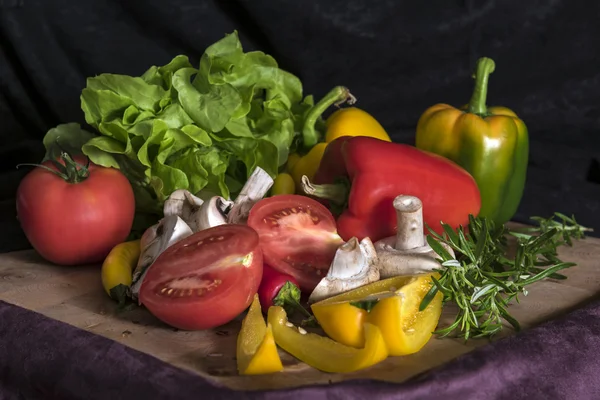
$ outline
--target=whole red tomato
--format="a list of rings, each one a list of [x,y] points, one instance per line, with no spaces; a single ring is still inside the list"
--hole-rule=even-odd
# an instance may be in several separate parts
[[[28,173],[21,182],[17,191],[17,213],[22,228],[32,247],[46,260],[61,265],[77,265],[101,262],[115,245],[125,241],[131,230],[135,208],[135,202],[132,188],[126,177],[117,169],[98,166],[92,163],[86,168],[77,165],[69,155],[63,155],[56,165],[49,160]],[[76,162],[85,166],[88,161],[80,157],[75,157]]]

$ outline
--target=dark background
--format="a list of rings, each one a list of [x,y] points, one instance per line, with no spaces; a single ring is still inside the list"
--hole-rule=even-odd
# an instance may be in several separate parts
[[[426,1],[384,0],[144,0],[0,0],[0,185],[1,217],[0,252],[28,247],[15,218],[14,196],[19,179],[28,171],[14,168],[20,162],[38,162],[43,155],[41,140],[46,131],[61,122],[84,122],[79,99],[86,77],[105,72],[139,75],[150,66],[166,64],[176,54],[187,54],[195,64],[206,47],[237,28],[245,50],[259,49],[275,57],[282,67],[302,78],[305,92],[319,97],[336,85],[347,85],[359,99],[358,105],[378,118],[395,141],[414,144],[414,129],[419,116],[429,106],[439,102],[461,105],[468,101],[472,87],[471,73],[478,58],[485,55],[496,60],[496,70],[491,77],[488,104],[509,106],[528,124],[531,144],[527,189],[515,220],[526,222],[531,215],[549,216],[555,211],[575,214],[579,222],[600,231],[600,23],[600,1],[544,0],[432,0]]]

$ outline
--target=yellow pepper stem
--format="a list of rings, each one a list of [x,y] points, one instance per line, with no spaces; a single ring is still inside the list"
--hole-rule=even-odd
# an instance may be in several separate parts
[[[304,122],[302,133],[303,137],[303,144],[306,150],[311,148],[319,142],[319,136],[315,128],[315,125],[320,116],[332,105],[338,106],[346,102],[351,105],[355,103],[356,99],[350,92],[348,88],[341,86],[337,86],[324,96],[318,103],[314,105],[308,113]]]
[[[484,116],[487,114],[487,108],[486,104],[489,76],[495,69],[495,64],[493,60],[487,57],[483,57],[478,60],[478,62],[476,71],[473,77],[475,80],[475,86],[468,107],[469,112],[477,115]]]

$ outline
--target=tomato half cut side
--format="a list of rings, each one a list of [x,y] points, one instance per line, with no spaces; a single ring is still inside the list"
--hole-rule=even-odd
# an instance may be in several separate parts
[[[327,208],[315,200],[302,195],[277,195],[259,201],[253,207],[250,212],[247,224],[258,232],[265,262],[272,267],[282,273],[290,275],[296,279],[300,288],[305,292],[310,292],[326,274],[329,269],[338,247],[344,242],[337,233],[335,219]]]
[[[263,259],[257,232],[248,226],[231,224],[218,226],[198,232],[176,243],[161,254],[150,268],[142,283],[139,294],[140,302],[157,318],[174,327],[184,330],[199,330],[213,328],[229,322],[249,307],[258,288],[262,277]]]

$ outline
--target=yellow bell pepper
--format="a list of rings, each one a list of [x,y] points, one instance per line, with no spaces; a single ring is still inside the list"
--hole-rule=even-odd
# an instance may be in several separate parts
[[[313,304],[311,308],[315,317],[327,335],[340,343],[357,348],[363,347],[365,343],[364,324],[371,324],[379,328],[385,340],[389,355],[396,356],[411,354],[419,351],[430,339],[439,321],[442,307],[442,294],[438,293],[424,311],[419,311],[420,303],[432,286],[431,274],[410,276],[399,276],[375,282]]]
[[[297,193],[303,193],[301,181],[303,174],[312,180],[318,168],[328,143],[342,136],[368,136],[391,142],[390,138],[379,122],[367,112],[355,107],[342,108],[336,111],[326,120],[324,136],[318,132],[315,126],[323,113],[332,105],[339,105],[345,102],[352,104],[356,101],[347,88],[339,86],[331,91],[313,107],[309,111],[304,122],[302,133],[304,148],[308,152],[301,156],[295,153],[291,154],[288,159],[287,170],[293,177]],[[322,135],[324,141],[319,141]]]
[[[333,373],[347,373],[370,367],[386,359],[388,355],[387,349],[382,334],[378,328],[370,324],[365,324],[363,328],[365,340],[364,347],[359,349],[343,345],[325,337],[312,333],[308,333],[300,328],[289,326],[286,313],[282,307],[273,306],[268,309],[268,321],[272,326],[276,343],[283,349],[301,361],[321,371]]]
[[[328,143],[342,136],[367,136],[386,141],[392,141],[382,126],[375,118],[365,111],[355,107],[348,107],[346,108],[341,108],[330,115],[326,122],[326,129],[325,142]]]
[[[101,270],[101,278],[104,289],[109,296],[123,304],[127,296],[127,290],[131,285],[133,272],[138,262],[141,253],[140,240],[133,240],[116,245],[104,260]]]
[[[242,324],[237,340],[237,345],[236,354],[238,370],[240,374],[247,375],[264,374],[277,372],[283,370],[283,366],[279,356],[273,334],[272,325],[266,324],[262,313],[258,295],[255,294],[254,299]]]
[[[320,142],[315,145],[307,154],[303,156],[295,163],[294,167],[289,171],[295,184],[295,189],[296,193],[303,194],[304,192],[302,185],[302,176],[305,175],[311,180],[313,179],[319,167],[322,158],[328,143]]]

